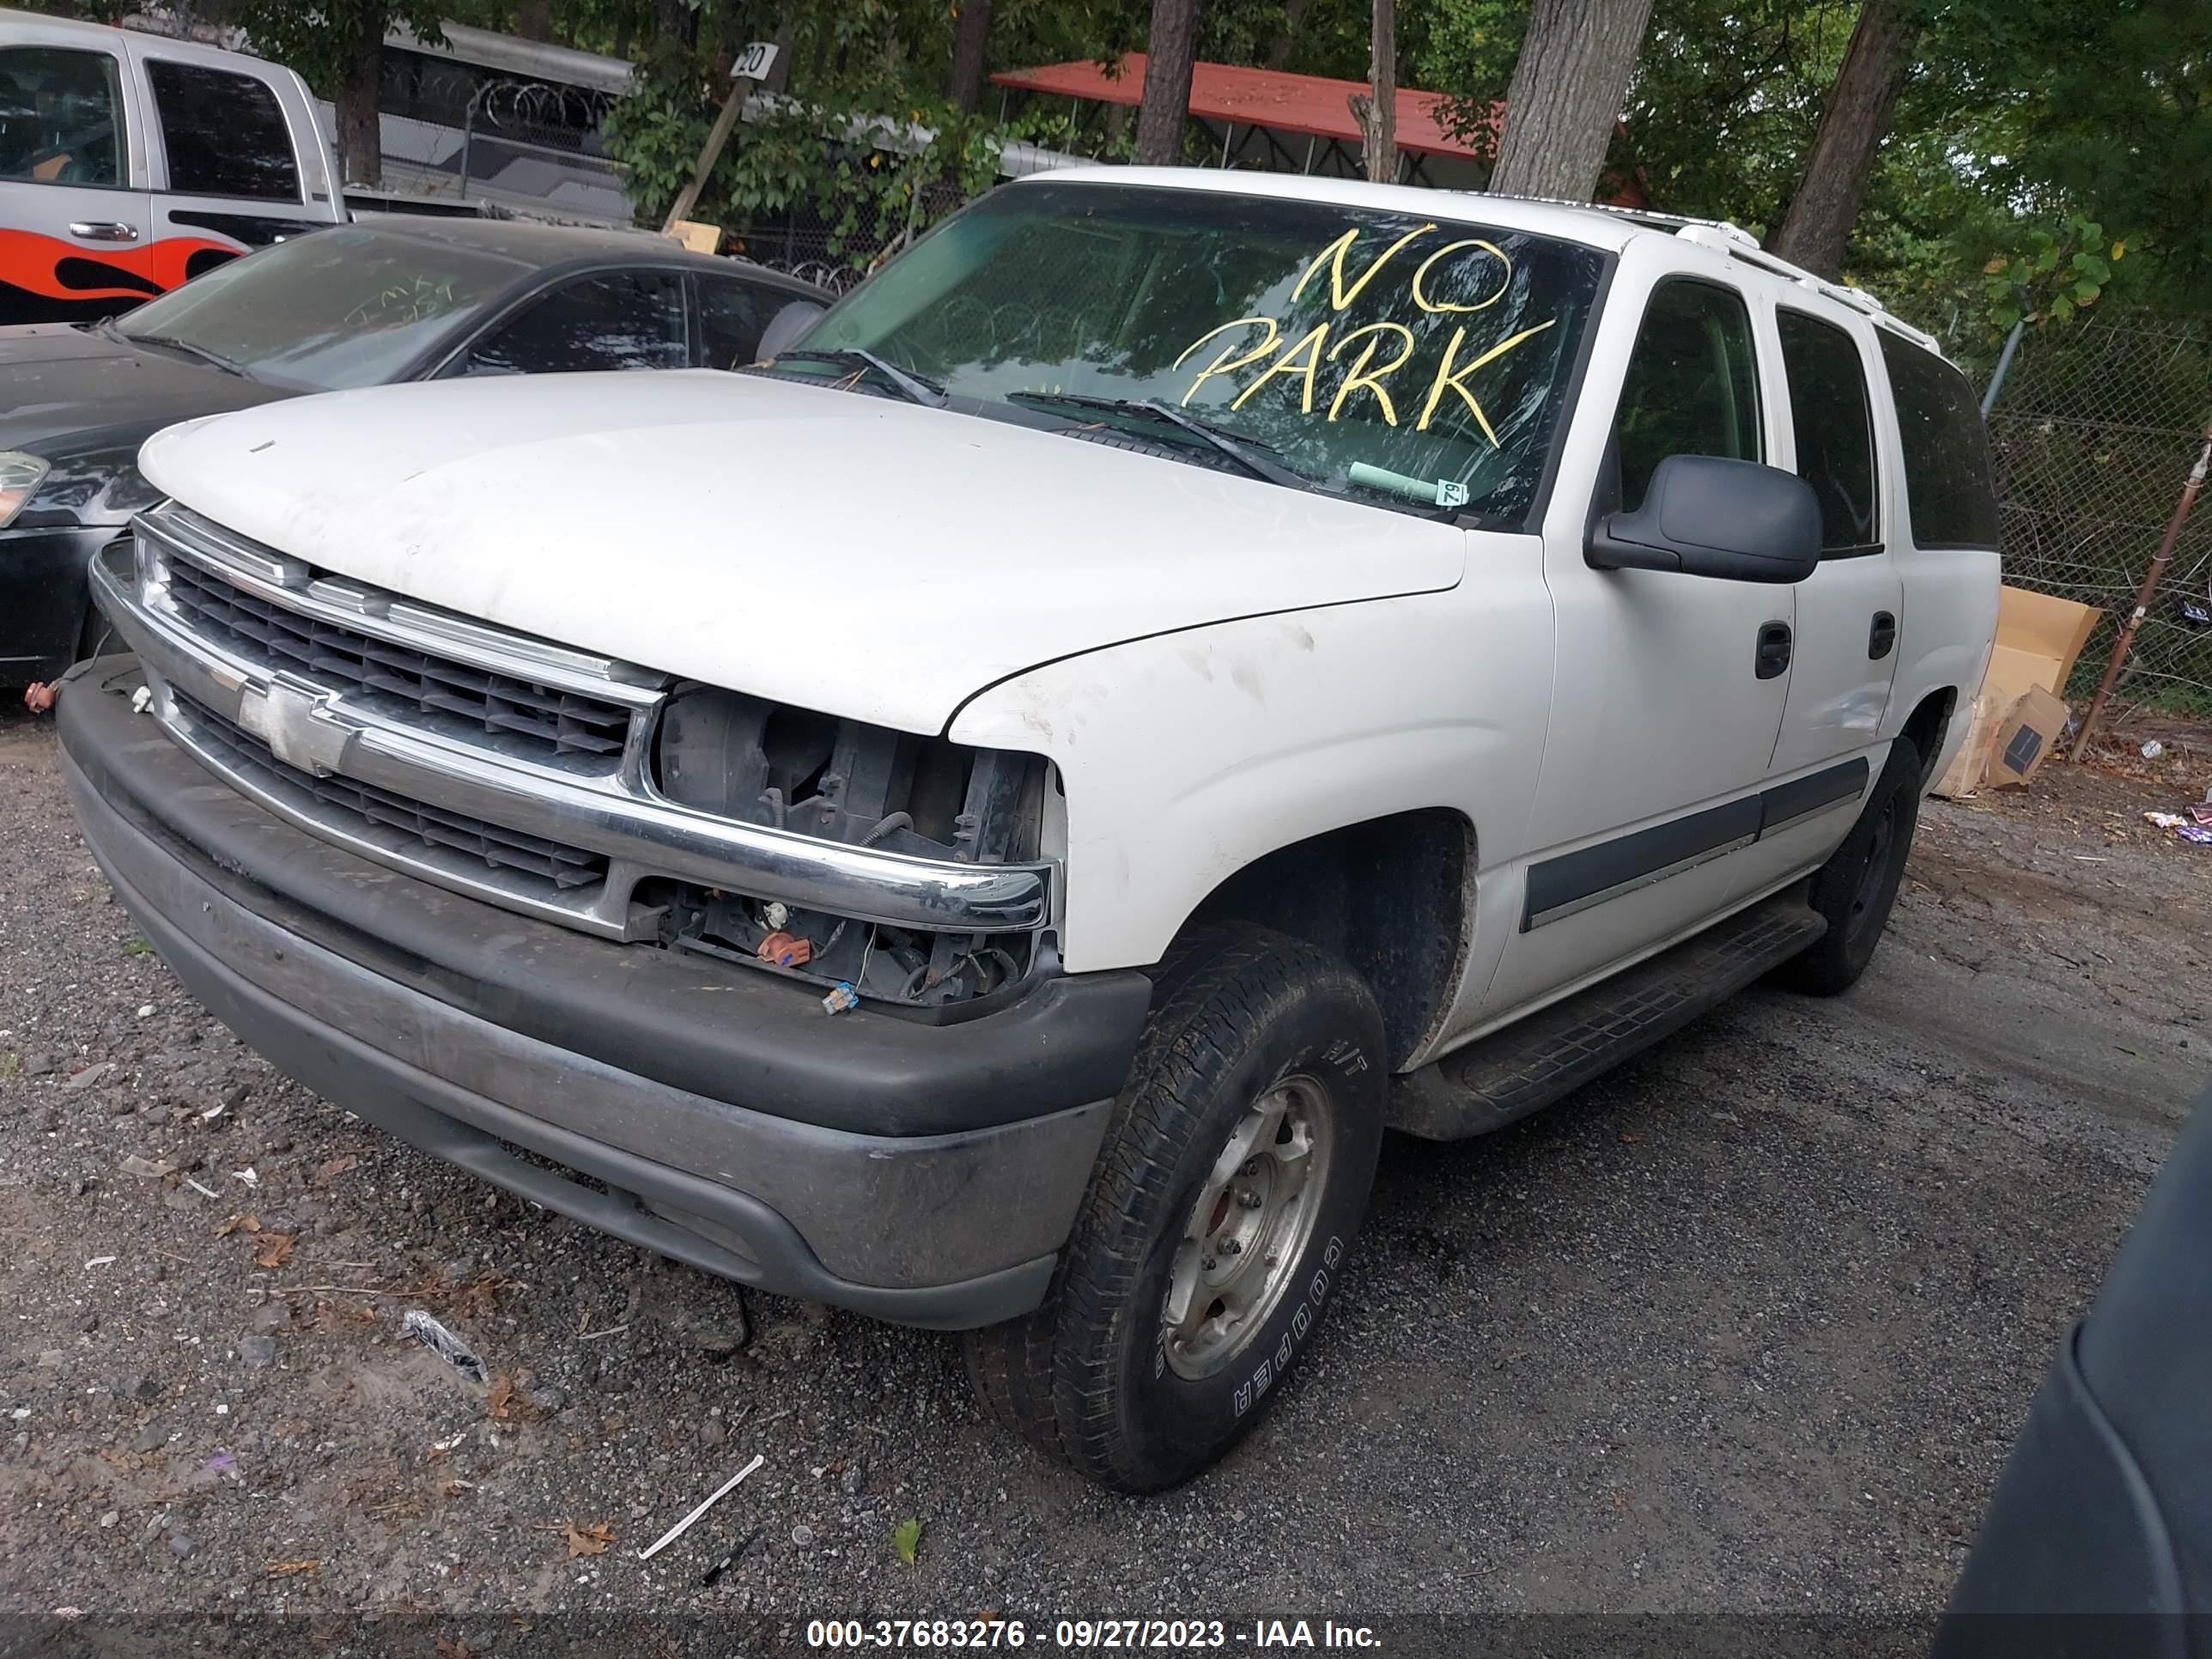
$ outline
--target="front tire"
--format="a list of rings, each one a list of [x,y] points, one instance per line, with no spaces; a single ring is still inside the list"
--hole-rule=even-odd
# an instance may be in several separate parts
[[[1364,981],[1329,953],[1264,929],[1243,925],[1201,930],[1179,947],[1158,976],[1152,1014],[1047,1304],[1031,1316],[969,1335],[964,1345],[971,1380],[991,1413],[1101,1484],[1135,1492],[1175,1486],[1211,1466],[1256,1424],[1313,1335],[1342,1274],[1370,1190],[1382,1129],[1387,1053],[1380,1010]]]
[[[1813,878],[1808,901],[1828,921],[1828,930],[1816,944],[1779,969],[1777,975],[1786,986],[1815,995],[1835,995],[1851,987],[1865,971],[1887,927],[1910,852],[1924,776],[1924,764],[1914,744],[1901,738],[1893,743],[1887,761],[1850,834]]]

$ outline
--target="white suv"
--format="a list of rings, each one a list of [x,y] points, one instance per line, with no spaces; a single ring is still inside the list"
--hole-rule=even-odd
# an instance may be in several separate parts
[[[94,571],[100,600],[137,655],[84,665],[61,704],[65,765],[89,842],[150,939],[215,1012],[330,1099],[535,1200],[729,1278],[915,1324],[964,1329],[977,1389],[994,1412],[1097,1480],[1141,1490],[1190,1476],[1251,1428],[1340,1291],[1385,1126],[1439,1139],[1480,1133],[1556,1098],[1766,971],[1832,994],[1864,969],[1896,892],[1922,789],[1953,748],[1993,635],[1999,568],[1985,434],[1960,375],[1868,299],[1779,264],[1728,228],[1358,182],[1103,169],[1013,184],[952,219],[829,313],[798,348],[744,374],[556,377],[345,392],[173,428],[147,445],[142,469],[169,500]]]

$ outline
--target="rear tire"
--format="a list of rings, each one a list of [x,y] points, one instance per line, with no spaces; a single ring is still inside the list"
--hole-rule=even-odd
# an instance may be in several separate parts
[[[1328,952],[1264,929],[1243,924],[1201,930],[1177,948],[1157,978],[1152,1012],[1048,1300],[1034,1315],[967,1335],[963,1343],[972,1383],[989,1413],[1097,1482],[1132,1492],[1173,1486],[1212,1465],[1256,1424],[1317,1328],[1352,1246],[1371,1184],[1382,1131],[1387,1056],[1381,1012],[1364,981]]]
[[[1885,930],[1910,853],[1924,777],[1924,762],[1912,744],[1902,738],[1893,742],[1890,755],[1859,817],[1844,842],[1813,878],[1808,902],[1828,921],[1828,930],[1818,942],[1776,972],[1780,983],[1814,995],[1835,995],[1849,988],[1865,971]]]

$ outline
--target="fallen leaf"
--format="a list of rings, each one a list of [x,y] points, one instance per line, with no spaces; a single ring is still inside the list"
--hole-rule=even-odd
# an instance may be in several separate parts
[[[456,1498],[474,1488],[474,1483],[466,1480],[455,1479],[444,1482],[441,1488],[441,1495],[448,1498]]]
[[[262,1230],[262,1224],[258,1215],[234,1213],[215,1230],[215,1236],[221,1238],[240,1231],[258,1235]]]
[[[892,1533],[892,1543],[899,1559],[908,1567],[915,1565],[923,1525],[920,1519],[909,1517],[897,1523]]]
[[[331,1159],[319,1166],[314,1173],[318,1184],[326,1184],[356,1167],[359,1161],[356,1156],[349,1154]]]
[[[320,1564],[319,1559],[302,1559],[270,1563],[266,1569],[266,1576],[272,1577],[318,1572]]]
[[[283,1267],[289,1259],[296,1241],[295,1236],[270,1233],[263,1236],[255,1253],[255,1263],[264,1269],[276,1269]]]
[[[494,1375],[489,1387],[489,1412],[493,1418],[502,1420],[510,1419],[519,1402],[517,1387],[512,1372]]]
[[[447,1637],[441,1636],[434,1639],[434,1659],[475,1659],[475,1652],[460,1636]]]
[[[1633,1132],[1622,1132],[1620,1136],[1621,1142],[1628,1144],[1638,1144],[1645,1138],[1640,1133]]]
[[[602,1522],[581,1528],[572,1522],[562,1524],[561,1528],[568,1559],[601,1555],[616,1541],[616,1536],[609,1522]]]

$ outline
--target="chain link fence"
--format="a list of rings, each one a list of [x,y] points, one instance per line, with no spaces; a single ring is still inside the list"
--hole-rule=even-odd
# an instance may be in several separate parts
[[[854,224],[844,228],[817,204],[797,200],[780,216],[761,218],[733,228],[724,242],[723,251],[793,275],[842,295],[858,284],[872,269],[903,248],[918,233],[967,200],[957,179],[939,177],[921,184],[920,203],[904,206],[889,198],[857,198],[853,206]]]
[[[2084,697],[2094,690],[2212,420],[2212,318],[2181,321],[2122,314],[2064,327],[2033,330],[2021,343],[1989,417],[2002,510],[2006,580],[2096,606],[2106,614],[2081,656],[2069,694]],[[2148,610],[2118,694],[2126,702],[2195,716],[2212,715],[2212,502],[2185,525],[2164,581]]]

